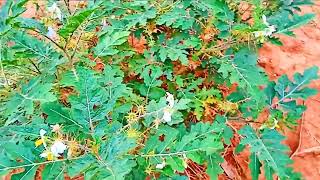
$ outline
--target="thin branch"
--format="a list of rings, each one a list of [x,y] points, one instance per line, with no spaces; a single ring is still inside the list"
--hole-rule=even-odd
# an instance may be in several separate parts
[[[91,134],[94,135],[94,127],[92,117],[91,118],[90,106],[88,94],[88,89],[87,84],[90,82],[85,82],[85,90],[86,102],[86,106],[87,114],[89,119],[89,123]]]
[[[150,154],[136,155],[136,157],[155,157],[170,156],[177,155],[181,155],[191,152],[199,151],[201,149],[199,148],[195,149],[194,149],[186,151],[182,151],[171,153],[166,153],[154,154]]]
[[[40,70],[37,66],[32,60],[28,58],[28,59],[30,62],[32,64],[39,74],[42,74]]]
[[[247,120],[246,118],[240,117],[228,117],[228,121],[238,122],[245,123],[249,123],[261,124],[263,123],[259,122],[252,120]]]
[[[80,35],[78,37],[75,48],[74,49],[71,56],[71,60],[73,61],[74,56],[78,47],[80,40],[84,32],[84,29],[87,27],[88,23],[86,23],[82,29],[81,28]]]
[[[72,58],[71,58],[66,49],[66,45],[65,47],[63,47],[58,44],[52,39],[46,35],[34,29],[29,29],[35,32],[49,40],[51,42],[62,51],[66,58],[68,59],[71,71],[72,71],[76,78],[76,80],[78,80],[78,76],[75,68],[73,62]]]
[[[72,14],[70,9],[70,5],[69,0],[64,0],[65,5],[70,16]]]
[[[20,168],[32,166],[36,166],[41,165],[54,163],[58,162],[62,162],[70,160],[75,160],[83,158],[84,157],[75,157],[77,158],[65,159],[60,159],[53,161],[47,161],[38,163],[34,163],[22,165],[16,166],[10,166],[3,168],[0,169],[0,171],[4,171],[7,170]]]
[[[52,39],[46,35],[41,33],[41,32],[38,31],[34,29],[29,29],[37,33],[45,38],[51,42],[62,51],[68,60],[71,61],[71,57],[69,55],[67,51],[64,47],[61,46]]]
[[[46,35],[37,30],[33,29],[28,29],[30,30],[37,33],[38,34],[44,37],[48,40],[52,42],[53,44],[59,48],[59,49],[64,50],[64,48],[58,44],[52,39]]]
[[[76,71],[74,67],[74,64],[73,59],[76,52],[76,50],[78,46],[79,42],[81,38],[85,28],[86,28],[90,21],[89,19],[84,26],[81,30],[81,31],[76,43],[76,46],[73,51],[71,56],[68,55],[69,64],[76,78],[78,79],[78,77]],[[73,36],[75,31],[73,31],[66,42],[65,46],[64,47],[65,50],[68,45]],[[91,13],[90,18],[92,15]]]

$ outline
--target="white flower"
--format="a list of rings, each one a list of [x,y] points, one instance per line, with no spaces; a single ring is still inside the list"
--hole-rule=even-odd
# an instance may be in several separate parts
[[[49,154],[51,153],[46,151],[42,153],[41,152],[40,157],[45,158],[49,156]]]
[[[258,31],[254,32],[254,36],[257,37],[264,37],[262,36],[268,37],[272,36],[273,33],[276,32],[276,26],[272,25],[271,25],[267,22],[267,18],[264,14],[262,17],[263,22],[267,27],[263,30],[262,31]]]
[[[57,34],[55,30],[50,26],[49,25],[48,30],[47,34],[46,34],[49,38],[54,39],[57,37]]]
[[[163,169],[166,165],[164,161],[161,163],[156,165],[156,169]]]
[[[167,106],[163,109],[163,115],[162,120],[165,122],[171,122],[171,117],[173,113],[174,109],[173,111],[174,103],[174,96],[171,94],[167,92],[166,93],[167,97],[166,95]]]
[[[43,145],[46,150],[47,147],[44,135],[47,133],[44,129],[40,129],[40,133],[39,131],[40,137],[42,139],[40,139],[35,142],[35,145],[36,147],[42,144],[43,144]]]
[[[40,132],[40,136],[42,139],[47,132],[43,129],[41,129]]]
[[[264,15],[262,15],[262,18],[263,22],[266,26],[270,26],[270,25],[267,21],[267,17]]]
[[[53,17],[54,19],[57,18],[61,21],[62,21],[62,14],[60,9],[57,5],[57,3],[53,3],[52,6],[48,7],[48,11],[53,14]]]
[[[53,154],[55,157],[59,157],[61,153],[62,154],[67,148],[67,147],[62,141],[58,140],[56,140],[53,144],[50,149]]]
[[[167,102],[169,107],[173,108],[174,104],[174,99],[173,95],[167,92],[166,93],[167,96],[166,99]]]
[[[264,36],[271,36],[275,31],[276,33],[276,28],[273,24],[272,26],[268,26],[268,27],[264,29]]]
[[[164,107],[163,113],[164,113],[162,118],[164,122],[171,122],[171,118],[173,110],[170,108],[166,107],[165,109]]]
[[[45,149],[46,149],[42,154],[41,152],[40,157],[45,158],[50,161],[57,157],[60,157],[60,154],[64,153],[64,152],[67,148],[67,147],[62,141],[58,140],[56,140],[52,145],[49,151],[46,147]]]
[[[53,152],[48,151],[44,151],[44,152],[40,154],[40,157],[45,158],[53,154],[51,153]]]

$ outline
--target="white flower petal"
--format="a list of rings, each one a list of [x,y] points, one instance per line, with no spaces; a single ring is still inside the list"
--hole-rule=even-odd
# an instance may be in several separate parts
[[[58,18],[61,22],[62,20],[62,13],[60,9],[57,4],[58,3],[53,3],[52,6],[48,7],[48,11],[53,14],[54,18]]]
[[[264,24],[267,26],[269,26],[269,23],[267,21],[267,17],[264,15],[262,15],[262,19]]]
[[[171,110],[166,109],[163,111],[164,115],[163,113],[163,118],[162,119],[166,122],[171,122],[171,118],[172,114],[170,111]]]
[[[49,7],[48,8],[49,11],[52,12],[57,8],[58,8],[58,6],[56,2],[53,2],[55,3],[51,3],[53,4]]]
[[[56,12],[56,15],[59,20],[62,21],[62,14],[60,9],[59,8]]]
[[[55,157],[59,157],[61,153],[62,154],[67,148],[67,147],[62,141],[56,140],[53,145],[52,145],[50,149],[53,154]]]
[[[47,152],[44,152],[40,154],[40,157],[45,158],[49,155],[48,154]]]
[[[156,167],[156,169],[162,169],[166,166],[165,162],[160,163],[162,164],[157,164]]]
[[[264,35],[267,36],[271,36],[275,31],[276,33],[276,27],[274,26],[270,26],[264,30]]]
[[[46,35],[52,39],[55,39],[53,38],[57,37],[56,31],[50,26],[48,27],[48,31]]]
[[[257,31],[253,32],[255,37],[258,37],[256,38],[260,37],[267,36],[265,37],[271,36],[276,32],[276,28],[273,24],[272,26],[269,26],[262,31]]]
[[[174,96],[171,94],[167,92],[166,91],[167,98],[166,96],[166,100],[168,104],[168,106],[172,108],[174,105]]]
[[[43,129],[41,129],[40,132],[40,136],[43,137],[47,132]]]

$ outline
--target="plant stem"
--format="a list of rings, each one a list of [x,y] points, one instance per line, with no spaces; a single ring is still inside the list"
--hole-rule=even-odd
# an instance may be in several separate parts
[[[38,31],[34,29],[29,29],[31,30],[42,36],[51,42],[62,51],[66,58],[67,58],[70,62],[71,58],[66,49],[61,46],[52,39],[46,35],[41,33],[41,32]]]
[[[64,2],[66,6],[67,10],[69,14],[70,16],[71,14],[70,6],[68,5],[70,5],[69,0],[64,0]]]
[[[42,74],[40,70],[37,66],[32,60],[28,58],[28,59],[30,62],[32,64],[39,74]]]
[[[87,24],[85,24],[85,26],[81,29],[80,34],[78,37],[76,44],[76,46],[73,51],[71,56],[72,62],[73,60],[74,56],[78,47],[80,40],[83,34],[84,30],[87,26]]]
[[[62,162],[70,160],[75,160],[83,158],[81,157],[75,157],[77,158],[65,159],[60,159],[53,161],[48,161],[37,163],[28,164],[17,166],[11,166],[3,168],[0,169],[0,171],[4,171],[7,170],[20,168],[32,166],[36,166],[41,165],[54,163],[58,162]]]
[[[168,156],[177,155],[181,155],[191,152],[198,151],[201,149],[199,148],[195,149],[186,151],[175,152],[173,153],[169,153],[153,154],[137,155],[135,156],[144,157],[155,157]]]

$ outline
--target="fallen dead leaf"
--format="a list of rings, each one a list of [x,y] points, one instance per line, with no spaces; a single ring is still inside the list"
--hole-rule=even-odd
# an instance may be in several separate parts
[[[128,38],[128,42],[131,47],[134,48],[135,52],[140,53],[138,54],[143,54],[144,50],[147,49],[147,41],[143,35],[139,38],[141,39],[136,38],[132,33]]]

